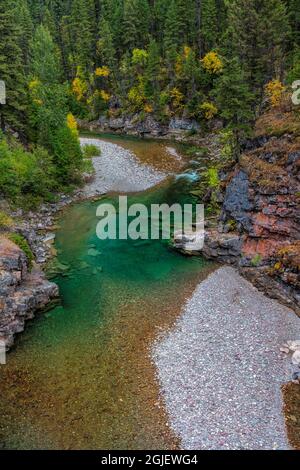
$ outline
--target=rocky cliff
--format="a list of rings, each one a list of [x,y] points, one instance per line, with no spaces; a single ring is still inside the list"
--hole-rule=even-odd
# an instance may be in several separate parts
[[[288,109],[272,110],[265,114],[257,121],[254,138],[245,143],[244,150],[240,160],[228,174],[224,184],[223,202],[218,227],[208,229],[203,254],[208,258],[231,264],[237,265],[243,274],[267,294],[294,308],[300,314],[300,165],[300,120],[299,111],[292,110]],[[185,248],[179,245],[180,250]]]
[[[36,311],[43,308],[48,304],[50,300],[58,296],[58,287],[46,279],[41,269],[35,268],[30,272],[28,259],[23,251],[11,241],[3,237],[0,237],[0,340],[5,342],[7,349],[11,347],[14,339],[14,335],[23,331],[26,320],[33,318]]]

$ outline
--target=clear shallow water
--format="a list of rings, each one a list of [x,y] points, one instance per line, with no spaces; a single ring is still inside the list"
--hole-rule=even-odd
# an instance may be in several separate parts
[[[96,236],[96,209],[99,202],[85,202],[69,207],[62,215],[56,241],[59,262],[68,266],[68,270],[54,279],[60,286],[62,305],[38,316],[18,339],[16,347],[9,356],[8,365],[0,369],[0,447],[26,449],[172,449],[178,444],[168,427],[155,378],[155,371],[150,359],[149,352],[154,339],[174,323],[184,303],[198,283],[214,268],[201,259],[183,257],[171,250],[165,241],[140,242],[116,240],[100,241]],[[154,203],[188,201],[188,182],[168,182],[148,192],[130,196],[129,202]],[[111,196],[105,200],[116,204],[116,197]],[[145,142],[145,153],[150,144]]]

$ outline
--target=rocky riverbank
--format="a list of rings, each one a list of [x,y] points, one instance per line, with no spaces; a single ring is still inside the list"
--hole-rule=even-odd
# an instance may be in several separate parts
[[[184,118],[175,117],[171,119],[166,123],[161,123],[150,114],[146,116],[137,114],[108,118],[102,115],[98,120],[90,122],[78,120],[78,124],[81,130],[90,132],[103,133],[101,132],[141,137],[146,138],[167,139],[186,142],[190,140],[196,143],[201,137],[201,125],[196,120]],[[204,132],[218,130],[222,128],[222,122],[218,120],[213,120],[207,124],[208,128]]]

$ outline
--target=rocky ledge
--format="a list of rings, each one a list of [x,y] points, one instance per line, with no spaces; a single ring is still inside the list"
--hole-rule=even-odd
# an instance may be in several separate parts
[[[33,318],[36,311],[45,307],[50,301],[58,296],[58,287],[54,284],[46,280],[42,271],[38,267],[34,267],[30,272],[28,259],[21,249],[8,239],[1,237],[0,240],[0,340],[5,342],[7,349],[12,346],[14,339],[14,335],[23,331],[26,321]]]
[[[182,117],[172,117],[169,122],[161,123],[151,114],[145,116],[141,114],[135,114],[123,116],[114,116],[110,117],[102,116],[96,121],[88,122],[81,120],[77,120],[81,130],[93,132],[101,132],[121,134],[149,138],[173,139],[179,141],[186,141],[191,135],[194,139],[202,133],[201,124],[195,120]],[[210,130],[213,131],[222,128],[222,122],[218,120],[212,120],[208,125]]]

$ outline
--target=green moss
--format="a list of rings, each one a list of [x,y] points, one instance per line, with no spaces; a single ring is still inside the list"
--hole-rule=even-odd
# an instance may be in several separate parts
[[[34,259],[34,256],[30,247],[26,239],[21,235],[16,233],[11,233],[8,238],[20,248],[25,254],[28,260],[29,265],[29,269],[33,268],[32,267],[32,263]]]

